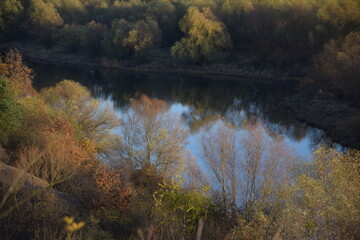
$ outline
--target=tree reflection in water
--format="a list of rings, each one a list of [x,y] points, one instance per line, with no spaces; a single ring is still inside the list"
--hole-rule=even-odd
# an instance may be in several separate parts
[[[274,137],[281,136],[287,144],[294,147],[302,156],[309,156],[313,149],[320,144],[332,144],[322,131],[295,120],[291,111],[281,107],[281,103],[297,90],[294,86],[284,86],[284,84],[271,84],[252,79],[235,79],[230,77],[208,76],[188,76],[172,74],[148,74],[114,70],[92,70],[73,67],[58,66],[46,64],[32,63],[30,65],[36,72],[35,86],[39,88],[53,85],[63,79],[71,79],[77,81],[86,86],[91,90],[94,96],[111,101],[120,114],[126,112],[131,98],[137,98],[142,94],[161,99],[167,102],[169,106],[169,111],[173,111],[182,115],[185,123],[191,132],[187,147],[194,155],[198,155],[195,150],[198,149],[197,139],[205,127],[217,121],[226,121],[241,129],[244,123],[250,121],[257,121],[265,128],[268,135]]]

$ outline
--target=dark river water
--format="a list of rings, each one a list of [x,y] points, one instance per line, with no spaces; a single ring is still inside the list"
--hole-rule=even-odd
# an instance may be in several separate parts
[[[94,97],[110,102],[120,115],[129,107],[129,99],[143,94],[167,101],[170,111],[178,113],[184,118],[184,122],[191,132],[186,149],[197,158],[201,158],[199,151],[201,147],[199,139],[204,127],[213,121],[218,122],[229,121],[241,129],[244,121],[257,119],[267,130],[268,135],[282,137],[284,142],[293,148],[302,157],[309,159],[313,150],[321,144],[331,144],[331,140],[327,138],[322,130],[311,127],[296,120],[291,112],[281,107],[281,103],[288,97],[296,91],[295,86],[282,86],[278,84],[271,84],[249,79],[243,79],[214,76],[189,76],[173,74],[148,74],[115,70],[104,70],[35,63],[29,63],[30,67],[34,69],[36,75],[34,83],[37,88],[53,86],[58,82],[64,79],[70,79],[79,82],[90,89]]]

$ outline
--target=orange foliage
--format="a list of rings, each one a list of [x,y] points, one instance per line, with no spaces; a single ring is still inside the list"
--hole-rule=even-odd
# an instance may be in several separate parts
[[[11,50],[2,58],[0,58],[0,75],[3,75],[9,79],[13,84],[19,96],[23,97],[27,95],[34,95],[36,91],[35,90],[32,85],[34,75],[32,70],[24,64],[21,54],[16,50]]]
[[[44,130],[49,132],[50,133],[55,133],[60,131],[68,135],[74,136],[75,130],[73,126],[65,117],[59,116],[50,122],[49,125],[45,126],[44,129]]]
[[[71,161],[78,164],[85,160],[85,156],[86,154],[75,139],[75,130],[73,126],[66,118],[62,117],[58,117],[52,121],[49,126],[44,127],[44,133],[45,143],[47,143],[48,147],[52,147],[52,154],[56,153],[60,154],[64,154],[69,155],[66,160],[64,156],[64,160]]]
[[[92,160],[96,159],[96,155],[98,151],[97,152],[96,143],[88,138],[84,137],[80,142],[80,146],[82,150],[85,155],[86,160]]]
[[[120,174],[113,169],[102,166],[95,171],[94,176],[95,183],[96,189],[99,195],[98,199],[94,200],[93,203],[96,206],[101,206],[108,207],[120,210],[125,210],[128,206],[129,199],[132,193],[132,189],[129,187],[122,187],[122,183],[121,181]]]
[[[130,163],[136,168],[146,168],[153,166],[165,172],[169,173],[175,170],[182,162],[186,137],[188,136],[188,131],[182,124],[182,118],[177,114],[173,114],[168,111],[168,106],[166,102],[158,99],[152,99],[145,95],[141,95],[139,99],[131,99],[131,110],[122,116],[122,126],[121,126],[123,141],[119,151],[121,155],[120,159],[125,162]]]
[[[138,100],[132,99],[131,101],[131,105],[134,110],[140,115],[150,119],[156,118],[156,116],[160,113],[164,112],[167,108],[167,104],[163,101],[158,99],[150,98],[149,97],[145,95],[141,95],[140,99]]]
[[[29,166],[28,171],[36,176],[41,178],[47,181],[51,184],[55,185],[67,180],[73,176],[82,162],[86,160],[88,156],[85,149],[82,148],[75,137],[75,130],[71,123],[64,117],[59,116],[50,121],[44,126],[39,134],[41,134],[41,140],[32,142],[32,143],[22,149],[19,154],[19,159],[17,165],[21,167]]]
[[[0,75],[1,75],[5,76],[9,74],[7,65],[3,63],[0,62]]]

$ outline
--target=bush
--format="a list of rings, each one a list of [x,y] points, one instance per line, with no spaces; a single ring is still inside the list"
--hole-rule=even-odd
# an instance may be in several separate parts
[[[108,31],[108,27],[106,25],[92,21],[86,25],[86,29],[82,39],[83,49],[85,53],[91,56],[95,56],[100,55],[102,48],[101,42],[103,41],[105,35]]]
[[[30,5],[28,10],[29,14],[28,15],[28,20],[31,25],[31,29],[33,30],[33,34],[40,39],[43,44],[47,47],[51,47],[55,42],[56,31],[59,27],[63,25],[63,20],[57,10],[54,6],[51,1],[35,0],[31,0]]]
[[[0,76],[0,144],[3,144],[7,142],[8,138],[16,129],[20,124],[21,108],[19,104],[15,100],[15,95],[14,91],[10,82],[3,77]]]
[[[86,27],[82,25],[76,24],[66,24],[62,30],[61,33],[62,44],[68,52],[74,53],[79,52],[81,45],[82,47],[82,42]]]
[[[161,37],[161,32],[158,25],[156,21],[150,18],[145,19],[147,20],[141,20],[133,22],[130,22],[124,19],[114,20],[109,34],[105,42],[105,48],[108,50],[115,49],[120,56],[126,57],[130,57],[143,58],[147,52],[151,49],[155,48],[160,43]]]
[[[334,40],[325,45],[324,51],[315,58],[315,66],[318,71],[317,78],[322,86],[330,90],[339,96],[350,99],[359,104],[360,104],[360,70],[359,66],[360,58],[360,32],[351,32],[339,46]]]
[[[212,60],[218,58],[223,50],[232,48],[232,42],[230,37],[224,24],[219,20],[217,18],[209,8],[203,8],[200,12],[196,7],[191,7],[187,10],[187,14],[183,17],[179,23],[180,28],[186,35],[171,48],[171,52],[173,56],[187,59],[193,62],[200,62]]]

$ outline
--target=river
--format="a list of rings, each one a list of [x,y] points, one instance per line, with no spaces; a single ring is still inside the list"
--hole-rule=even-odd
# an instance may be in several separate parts
[[[30,62],[29,66],[33,69],[36,74],[34,84],[37,89],[53,86],[58,82],[64,79],[69,79],[79,82],[90,89],[94,97],[111,103],[120,116],[129,106],[129,99],[136,97],[143,94],[163,100],[168,103],[170,111],[180,114],[184,119],[184,123],[191,133],[186,147],[189,152],[198,159],[201,159],[200,142],[201,133],[205,126],[214,121],[220,122],[229,121],[240,129],[245,121],[257,119],[267,130],[267,135],[281,137],[285,143],[294,148],[297,154],[306,159],[310,159],[314,149],[322,144],[332,145],[331,141],[322,130],[314,128],[296,120],[293,113],[289,110],[281,107],[281,102],[296,92],[296,87],[292,85],[287,86],[250,79],[244,79],[216,76],[189,76],[173,74],[167,74],[143,73],[114,70],[92,69]]]

